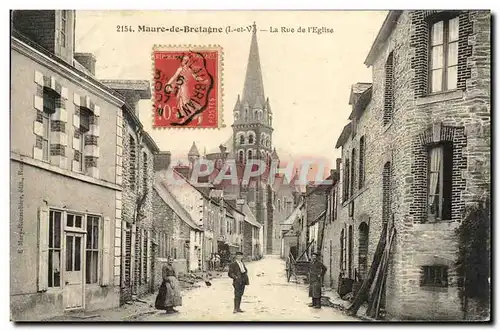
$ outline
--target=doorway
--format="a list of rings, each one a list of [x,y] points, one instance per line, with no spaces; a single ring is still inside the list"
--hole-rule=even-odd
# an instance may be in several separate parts
[[[367,271],[367,266],[368,246],[368,242],[369,228],[366,222],[362,222],[359,227],[358,260],[358,268],[361,279],[365,279]]]
[[[83,233],[77,233],[65,232],[65,261],[64,276],[65,284],[64,288],[65,308],[67,310],[79,309],[84,308],[84,292],[83,269]]]

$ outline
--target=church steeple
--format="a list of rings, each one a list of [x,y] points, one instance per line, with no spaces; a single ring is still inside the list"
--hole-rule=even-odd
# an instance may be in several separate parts
[[[264,90],[260,60],[256,33],[257,29],[255,21],[253,25],[253,30],[248,61],[246,74],[241,102],[243,105],[247,104],[251,108],[258,108],[262,109],[265,105],[266,101]]]

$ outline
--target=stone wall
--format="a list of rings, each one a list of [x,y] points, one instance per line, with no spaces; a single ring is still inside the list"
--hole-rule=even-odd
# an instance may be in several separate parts
[[[406,11],[401,14],[393,31],[381,47],[373,66],[373,85],[372,98],[358,122],[356,130],[342,148],[342,160],[352,159],[352,148],[359,149],[359,140],[363,135],[366,143],[365,164],[365,186],[361,189],[356,185],[353,193],[339,210],[339,221],[347,226],[352,225],[354,230],[352,255],[354,267],[358,267],[358,255],[359,227],[362,221],[369,225],[368,266],[372,263],[373,254],[379,239],[383,220],[390,222],[394,220],[397,233],[392,253],[386,292],[386,307],[388,315],[401,319],[456,319],[462,317],[457,288],[457,278],[454,269],[457,249],[454,231],[461,219],[464,207],[475,198],[488,192],[490,180],[489,168],[490,162],[490,16],[489,12],[472,11],[460,12],[458,90],[430,95],[422,91],[427,91],[422,67],[427,58],[426,53],[421,51],[423,37],[415,37],[421,32],[424,16],[437,13],[424,13],[420,11]],[[427,217],[427,157],[424,146],[429,141],[450,141],[453,145],[451,219],[432,224]],[[430,288],[421,285],[422,267],[428,265],[444,265],[448,267],[448,287]],[[391,55],[392,59],[393,80],[391,85],[393,96],[393,111],[390,121],[384,120],[384,106],[386,98],[386,62]],[[384,167],[389,161],[391,172],[386,177],[386,192],[384,200]],[[329,231],[335,242],[340,235],[334,226]],[[354,202],[353,218],[349,216],[349,202]]]

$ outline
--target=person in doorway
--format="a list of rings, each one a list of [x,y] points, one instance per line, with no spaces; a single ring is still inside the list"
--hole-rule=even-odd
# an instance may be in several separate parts
[[[312,261],[309,270],[309,297],[312,297],[312,304],[308,305],[311,307],[317,308],[317,309],[321,308],[321,290],[324,276],[327,270],[327,269],[319,260],[319,253],[312,253]]]
[[[245,265],[242,260],[243,256],[243,252],[236,252],[235,257],[235,261],[229,265],[229,269],[228,276],[233,279],[234,295],[234,308],[233,313],[239,313],[243,312],[240,308],[242,297],[244,293],[245,286],[249,285],[248,271]]]
[[[165,309],[167,314],[170,314],[179,312],[173,308],[182,305],[182,299],[180,291],[180,285],[178,281],[176,273],[173,266],[173,259],[169,256],[167,262],[162,268],[162,283],[159,292],[157,296],[155,305],[156,309]]]

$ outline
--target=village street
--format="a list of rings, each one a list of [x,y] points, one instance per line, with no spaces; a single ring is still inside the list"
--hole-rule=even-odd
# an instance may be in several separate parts
[[[330,307],[324,307],[320,309],[314,309],[307,306],[310,301],[306,285],[293,282],[287,283],[285,273],[284,261],[277,256],[266,256],[264,259],[246,264],[249,270],[250,285],[246,287],[241,306],[244,313],[233,314],[233,289],[231,279],[225,274],[223,278],[213,279],[211,287],[204,286],[192,289],[183,295],[183,307],[177,307],[179,313],[167,315],[162,311],[151,315],[145,315],[135,320],[149,321],[285,321],[359,321],[359,319],[347,316],[342,312]]]

